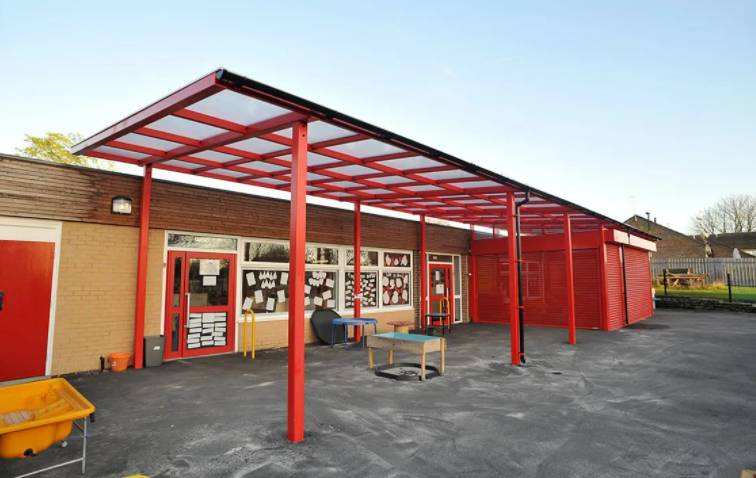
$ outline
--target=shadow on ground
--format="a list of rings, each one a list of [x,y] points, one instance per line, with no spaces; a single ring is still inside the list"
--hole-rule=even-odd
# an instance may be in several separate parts
[[[263,351],[253,363],[237,355],[172,362],[158,368],[115,374],[70,376],[71,382],[97,406],[97,421],[91,428],[88,477],[119,476],[141,473],[152,477],[353,476],[430,476],[603,477],[738,476],[741,468],[756,466],[756,315],[661,310],[649,322],[616,332],[579,331],[577,348],[566,345],[566,330],[541,328],[527,328],[528,366],[516,369],[507,364],[509,336],[502,326],[468,325],[457,327],[449,340],[447,375],[424,383],[390,381],[367,372],[367,352],[317,347],[307,348],[307,435],[305,443],[292,445],[285,440],[286,388],[286,351]],[[72,436],[67,449],[56,447],[31,460],[0,462],[0,476],[10,476],[72,457],[80,448],[81,440]],[[77,476],[76,466],[43,475],[51,477]]]

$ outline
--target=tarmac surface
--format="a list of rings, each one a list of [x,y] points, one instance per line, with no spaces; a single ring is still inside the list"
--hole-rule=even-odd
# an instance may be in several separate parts
[[[756,315],[659,309],[655,318],[616,332],[578,331],[578,346],[567,346],[565,329],[526,328],[528,365],[519,369],[508,364],[509,339],[506,327],[474,324],[457,326],[449,338],[446,375],[424,382],[401,382],[379,377],[367,370],[367,351],[311,346],[306,351],[306,442],[292,445],[286,441],[286,350],[262,351],[253,362],[234,355],[177,361],[155,368],[122,373],[82,374],[67,377],[97,407],[96,422],[90,426],[87,477],[117,477],[140,474],[152,477],[316,477],[320,476],[399,477],[485,476],[540,477],[737,477],[744,468],[756,468]],[[0,477],[11,476],[76,457],[82,446],[76,431],[65,448],[56,445],[34,458],[0,462]],[[79,476],[76,465],[41,475],[45,477]],[[415,357],[399,355],[396,360],[418,361]],[[378,364],[386,360],[382,353],[377,354]]]

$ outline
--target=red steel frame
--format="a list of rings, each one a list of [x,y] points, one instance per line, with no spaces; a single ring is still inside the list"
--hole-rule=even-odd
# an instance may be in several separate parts
[[[515,198],[514,194],[508,194],[507,199],[507,228],[508,234],[507,238],[508,246],[509,301],[511,363],[517,366],[521,365],[522,355],[520,348],[520,333],[519,320],[518,277],[517,238],[515,232],[516,213],[515,208]]]
[[[468,275],[469,279],[468,292],[468,300],[470,311],[471,321],[475,322],[479,322],[478,301],[478,286],[477,263],[477,259],[472,254],[472,244],[475,239],[475,232],[474,225],[470,224],[470,248],[468,256]]]
[[[149,237],[150,215],[152,180],[152,165],[145,165],[141,191],[140,222],[138,249],[135,307],[134,357],[134,368],[139,369],[143,367],[145,314],[146,300],[146,286]]]
[[[594,230],[605,225],[626,227],[612,219],[388,131],[260,83],[222,69],[205,76],[73,147],[73,153],[144,166],[145,172],[142,189],[135,317],[135,367],[142,368],[151,182],[153,167],[167,170],[291,192],[290,255],[288,432],[290,441],[302,441],[304,434],[304,274],[306,199],[307,194],[355,204],[355,315],[360,315],[360,205],[367,205],[420,216],[421,318],[427,311],[426,215],[441,219],[495,228],[506,218],[510,251],[516,251],[515,200],[529,190],[531,201],[519,208],[520,223],[523,233],[559,234],[563,227],[562,215],[569,215],[570,228],[575,232]],[[288,112],[250,124],[242,124],[191,109],[199,102],[225,90],[282,108]],[[519,346],[517,256],[511,252],[509,259],[512,364],[520,364],[522,356]],[[200,140],[181,131],[168,131],[155,127],[154,122],[168,117],[219,128],[223,131]],[[392,153],[361,157],[343,152],[343,147],[367,139],[394,148]],[[319,121],[346,130],[347,136],[308,143],[308,123]],[[277,150],[261,153],[242,149],[235,143],[252,137],[281,147]],[[170,148],[149,147],[123,137],[130,134],[178,144]],[[407,168],[385,164],[392,159],[420,157],[430,161],[423,167]],[[307,150],[334,162],[315,165],[308,169],[317,175],[307,182]],[[199,156],[206,151],[236,157],[224,162]],[[474,259],[470,264],[472,287],[477,291],[476,265]],[[471,302],[474,317],[479,316],[477,298]],[[358,168],[360,173],[350,174],[343,170],[347,167]],[[291,127],[294,131],[291,139],[281,132]],[[180,161],[182,166],[167,163],[172,160]],[[606,291],[601,292],[606,304]]]
[[[306,122],[297,122],[293,128],[292,157],[290,227],[289,305],[288,318],[288,439],[293,442],[304,441],[304,388],[305,384],[304,343],[304,300],[306,237],[306,203],[308,126]]]
[[[354,306],[353,317],[361,317],[361,229],[361,206],[360,201],[356,201],[354,205],[354,287],[353,291],[354,297]],[[360,341],[362,337],[361,326],[356,326],[354,334],[356,342]]]
[[[425,328],[425,316],[427,313],[427,300],[428,296],[427,289],[427,279],[426,275],[427,267],[427,248],[426,225],[425,215],[421,215],[420,220],[420,249],[419,253],[420,257],[420,306],[420,325],[418,328]]]
[[[569,214],[564,213],[564,239],[565,261],[566,284],[568,319],[568,339],[570,345],[576,345],[576,321],[575,302],[574,279],[573,252],[571,221]]]

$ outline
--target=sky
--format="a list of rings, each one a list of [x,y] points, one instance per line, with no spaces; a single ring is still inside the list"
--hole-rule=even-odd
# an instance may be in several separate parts
[[[408,137],[620,220],[647,212],[669,227],[689,232],[692,216],[724,195],[756,192],[756,1],[506,1],[484,2],[402,1],[172,2],[53,2],[0,0],[0,152],[15,153],[26,134],[39,135],[48,131],[94,133],[220,66],[261,81]]]

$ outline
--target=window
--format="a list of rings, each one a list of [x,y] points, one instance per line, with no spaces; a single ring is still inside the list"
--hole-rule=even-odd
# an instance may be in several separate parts
[[[252,301],[252,308],[255,313],[263,313],[284,312],[288,312],[288,270],[284,271],[280,270],[247,269],[242,271],[242,301],[248,299]]]
[[[384,271],[382,277],[382,305],[387,306],[407,305],[411,303],[410,290],[410,273],[406,272],[392,272]]]
[[[371,250],[361,250],[361,266],[372,266],[377,267],[379,264],[379,252]],[[347,266],[354,266],[354,249],[347,249],[346,252]]]
[[[237,247],[237,238],[232,238],[194,235],[190,234],[179,234],[169,233],[167,243],[168,247],[193,249],[214,250],[229,250],[236,251]]]
[[[289,290],[289,248],[287,242],[261,239],[244,240],[242,247],[241,279],[242,303],[251,301],[252,309],[259,314],[284,314],[288,312]],[[304,293],[305,309],[310,311],[320,309],[334,309],[342,311],[354,308],[354,248],[312,244],[306,244]],[[411,305],[412,281],[412,254],[407,251],[382,251],[375,249],[361,250],[361,287],[363,308],[406,307]],[[381,285],[385,278],[386,286]]]
[[[338,305],[337,271],[307,271],[305,274],[305,284],[304,288],[305,296],[305,310],[330,309],[336,309]]]
[[[331,265],[338,265],[339,261],[338,256],[338,249],[329,247],[306,247],[306,255],[305,262],[308,264]]]
[[[244,261],[250,262],[289,263],[289,248],[288,244],[271,242],[245,242]]]
[[[378,294],[378,290],[377,286],[378,274],[377,272],[361,272],[361,290],[362,296],[361,307],[378,307],[378,302],[377,298]],[[354,272],[345,272],[345,308],[350,309],[354,307],[354,283],[355,276]]]
[[[402,253],[388,252],[384,252],[384,267],[411,267],[411,258],[410,254]]]
[[[524,295],[526,299],[535,300],[543,299],[543,278],[541,262],[535,261],[527,261],[523,260],[523,271]]]

